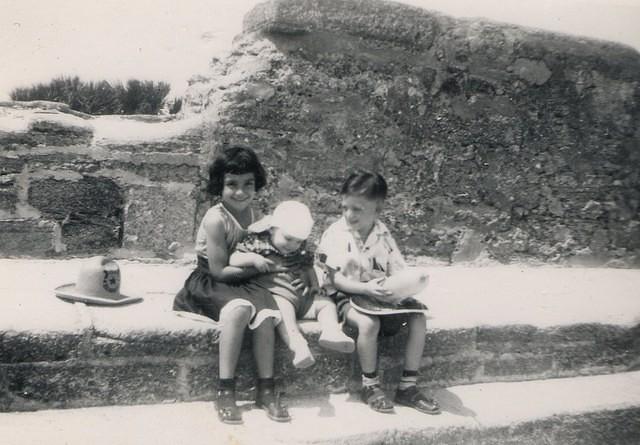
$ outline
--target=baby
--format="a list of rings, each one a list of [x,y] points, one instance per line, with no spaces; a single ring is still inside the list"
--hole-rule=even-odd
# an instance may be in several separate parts
[[[314,251],[306,244],[314,223],[307,206],[297,201],[284,201],[277,206],[272,215],[267,216],[248,227],[249,234],[236,248],[229,258],[229,264],[238,267],[254,267],[263,273],[251,278],[251,282],[271,292],[281,312],[283,322],[278,325],[278,331],[289,348],[294,354],[293,363],[296,368],[306,368],[315,362],[307,342],[300,331],[297,323],[298,319],[318,318],[321,328],[319,343],[322,347],[345,353],[353,352],[355,347],[354,341],[344,333],[339,323],[335,304],[321,289],[319,277],[323,277],[322,268],[314,268]]]

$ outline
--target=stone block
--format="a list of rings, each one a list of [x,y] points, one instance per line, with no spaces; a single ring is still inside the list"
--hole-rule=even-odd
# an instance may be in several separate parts
[[[43,256],[48,256],[56,253],[56,248],[59,238],[59,227],[54,223],[49,221],[29,219],[11,219],[9,220],[0,220],[0,255],[7,256],[22,256],[26,255]]]
[[[506,377],[509,379],[524,379],[538,377],[549,376],[553,374],[553,366],[554,360],[552,355],[529,354],[509,353],[498,354],[495,358],[483,360],[484,367],[483,374],[485,379],[500,377]]]
[[[139,403],[160,403],[166,400],[177,400],[180,396],[180,389],[177,379],[179,369],[176,363],[165,361],[158,362],[129,360],[117,363],[109,363],[97,361],[91,362],[72,361],[51,364],[42,362],[11,365],[0,365],[0,372],[5,376],[6,392],[5,398],[10,400],[7,409],[13,411],[48,408],[67,408],[85,406],[116,405]]]
[[[170,331],[164,332],[129,332],[122,337],[104,336],[97,331],[91,340],[90,353],[93,358],[104,358],[156,356],[164,356],[177,358],[188,357],[217,356],[217,344],[219,331],[211,330],[206,332],[198,331],[187,332],[181,331],[174,332]]]
[[[484,327],[482,326],[477,328],[477,351],[499,353],[504,353],[528,351],[531,343],[537,331],[536,327],[529,325],[511,325],[513,326],[495,327]]]
[[[82,343],[84,336],[84,332],[22,332],[0,332],[0,363],[46,362],[52,362],[63,361],[78,357],[82,350]]]
[[[98,252],[110,248],[120,247],[123,227],[124,203],[122,190],[112,179],[85,176],[78,180],[61,180],[52,178],[36,179],[32,180],[29,187],[28,203],[46,217],[57,220],[62,226],[62,239],[69,253]]]
[[[446,386],[458,384],[474,383],[481,379],[482,371],[482,356],[477,354],[462,354],[453,356],[429,358],[423,358],[420,369],[420,378],[421,384],[431,386]],[[395,372],[402,372],[399,369]]]
[[[194,221],[196,210],[196,201],[191,195],[194,186],[184,183],[172,185],[132,186],[127,193],[127,207],[125,217],[125,235],[123,247],[131,249],[143,249],[150,250],[161,256],[166,256],[177,252],[168,250],[172,244],[182,246],[192,246],[195,232]]]

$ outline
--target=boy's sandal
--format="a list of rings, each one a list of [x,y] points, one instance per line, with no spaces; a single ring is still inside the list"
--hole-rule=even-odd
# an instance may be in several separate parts
[[[256,399],[256,406],[263,409],[271,420],[279,422],[287,422],[291,420],[291,416],[289,414],[287,406],[282,401],[282,392],[276,392],[274,388],[266,387],[268,388],[259,388]]]
[[[382,390],[379,385],[373,385],[369,386],[363,386],[361,393],[361,398],[369,407],[375,411],[382,413],[390,413],[394,412],[393,403],[387,398],[385,394]]]
[[[235,391],[231,389],[218,389],[217,394],[216,407],[219,420],[224,423],[231,424],[242,424],[243,422],[241,413],[236,403]]]
[[[402,405],[414,408],[419,411],[428,414],[440,414],[441,411],[438,402],[434,399],[429,397],[424,394],[415,385],[403,390],[398,389],[396,392],[395,402]]]

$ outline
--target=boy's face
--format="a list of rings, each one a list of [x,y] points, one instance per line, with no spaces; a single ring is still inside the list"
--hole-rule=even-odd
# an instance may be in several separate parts
[[[356,230],[362,235],[366,235],[372,228],[375,222],[378,217],[381,204],[380,200],[371,200],[365,197],[357,195],[343,195],[341,206],[343,215],[348,225],[352,230]]]
[[[271,241],[273,245],[280,253],[287,254],[291,253],[299,249],[304,240],[291,236],[281,229],[277,227],[273,227],[271,233]]]
[[[247,209],[251,204],[256,194],[255,185],[255,177],[253,173],[236,174],[226,173],[224,176],[223,188],[221,196],[223,202],[237,212],[241,212]]]

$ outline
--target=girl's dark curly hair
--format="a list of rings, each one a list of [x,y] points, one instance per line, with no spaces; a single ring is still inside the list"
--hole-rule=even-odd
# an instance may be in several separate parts
[[[387,196],[387,184],[383,176],[378,173],[363,170],[359,170],[350,174],[344,182],[340,191],[340,195],[354,195],[363,196],[370,200],[385,200]]]
[[[265,186],[267,182],[265,170],[254,151],[250,148],[241,146],[234,145],[234,146],[225,147],[216,157],[213,162],[209,167],[209,179],[207,191],[214,196],[220,196],[224,186],[224,176],[229,173],[234,174],[240,174],[253,173],[255,178],[255,190],[258,191]]]

